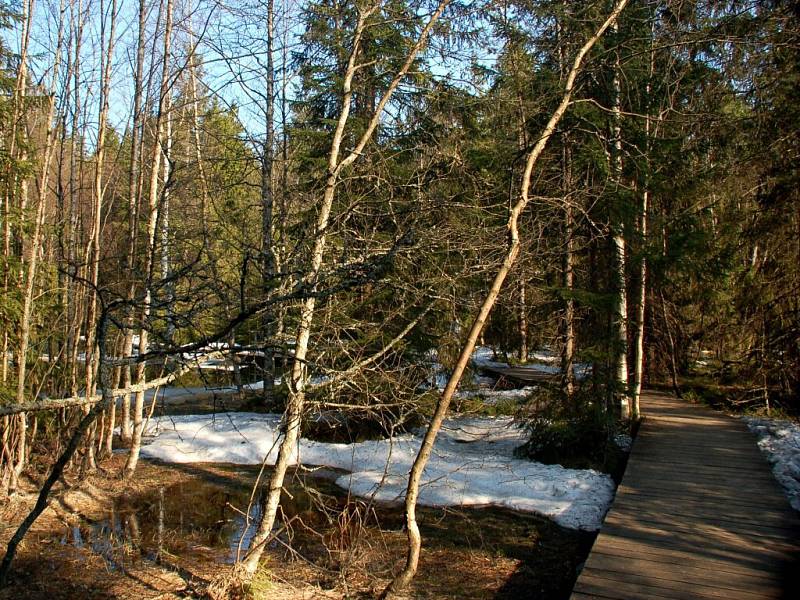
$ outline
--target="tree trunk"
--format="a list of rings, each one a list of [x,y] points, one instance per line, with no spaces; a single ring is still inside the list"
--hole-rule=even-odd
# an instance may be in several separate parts
[[[328,160],[328,175],[314,231],[315,235],[310,267],[305,279],[311,287],[315,288],[322,265],[326,246],[327,233],[333,202],[341,172],[359,157],[376,130],[381,115],[397,87],[405,77],[417,55],[425,43],[432,28],[450,1],[441,0],[408,53],[405,61],[392,80],[380,101],[373,116],[355,147],[345,158],[340,160],[340,151],[351,108],[353,79],[356,73],[361,42],[368,18],[379,9],[380,2],[360,11],[354,34],[352,47],[342,84],[342,106],[332,139]],[[270,480],[265,505],[257,531],[252,540],[250,549],[241,565],[242,574],[247,580],[254,575],[275,521],[286,471],[295,453],[305,401],[306,365],[310,335],[316,307],[316,297],[312,294],[302,302],[295,346],[295,354],[289,386],[289,395],[284,416],[284,434],[279,449],[277,461]]]
[[[416,518],[416,506],[422,474],[429,459],[437,435],[447,412],[449,405],[471,356],[478,338],[499,294],[504,281],[519,253],[518,219],[529,202],[529,188],[533,168],[568,107],[572,96],[575,81],[586,55],[623,10],[629,0],[618,0],[611,14],[593,35],[586,41],[577,54],[565,82],[562,99],[550,118],[536,144],[528,156],[518,199],[511,209],[507,225],[509,239],[505,257],[471,327],[452,374],[438,402],[409,475],[405,501],[405,510],[408,544],[405,568],[390,583],[383,595],[389,597],[402,590],[409,584],[417,570],[421,545],[421,537]]]
[[[574,372],[575,334],[575,314],[573,294],[574,286],[574,244],[575,226],[572,202],[570,196],[572,186],[571,167],[571,155],[567,133],[562,136],[562,169],[564,204],[564,229],[565,241],[562,272],[562,282],[565,296],[562,323],[562,353],[561,358],[562,388],[567,400],[573,398],[575,381]]]
[[[651,164],[650,160],[651,144],[651,111],[648,104],[645,116],[645,166],[646,170],[639,211],[639,234],[641,249],[641,254],[639,266],[639,286],[637,302],[635,352],[634,379],[632,394],[632,417],[634,421],[639,420],[641,415],[640,398],[644,373],[644,354],[645,322],[647,295],[647,264],[646,255],[648,235],[648,222],[650,175]],[[652,46],[655,22],[651,14],[650,19],[651,46],[650,50],[648,80],[646,90],[647,101],[650,102],[655,65],[655,52]]]
[[[519,282],[519,334],[520,340],[519,353],[520,361],[524,363],[527,362],[529,350],[528,347],[528,330],[527,311],[526,288],[526,283],[524,278],[521,274]]]
[[[136,293],[135,273],[138,230],[141,150],[144,116],[142,108],[143,99],[144,63],[147,6],[145,0],[140,0],[138,11],[138,32],[136,62],[134,81],[134,92],[133,121],[131,131],[131,155],[129,173],[128,202],[128,242],[126,268],[129,280],[126,298],[128,302],[125,333],[123,345],[124,349],[123,356],[128,357],[133,356],[133,337],[134,309],[133,305]],[[122,440],[130,440],[132,436],[131,409],[130,394],[122,397],[122,413],[121,434]],[[127,365],[123,369],[123,387],[129,387],[132,382],[131,366]]]
[[[163,191],[161,195],[161,205],[159,213],[160,223],[160,264],[162,284],[167,297],[166,306],[166,328],[164,337],[168,344],[172,344],[176,329],[174,315],[175,286],[171,279],[170,242],[170,209],[172,165],[173,127],[171,96],[169,93],[166,98],[165,115],[165,133],[163,151]]]
[[[639,286],[636,309],[636,331],[634,377],[634,383],[632,393],[632,419],[637,421],[640,417],[640,397],[642,387],[644,360],[645,317],[647,282],[647,263],[644,254],[640,257],[639,274]],[[640,209],[640,232],[641,242],[644,250],[647,237],[647,216],[649,193],[646,188],[642,193],[642,197]]]
[[[275,286],[277,272],[274,244],[274,181],[273,177],[274,131],[275,74],[273,57],[274,47],[274,0],[267,0],[267,47],[265,117],[265,139],[262,150],[261,165],[262,246],[262,286],[265,299],[271,298]],[[262,327],[265,344],[263,348],[264,358],[263,401],[266,406],[270,406],[274,398],[274,383],[275,371],[274,348],[275,313],[272,308],[264,312]]]
[[[155,137],[152,150],[148,202],[148,219],[145,274],[146,278],[143,304],[141,308],[141,324],[139,344],[139,355],[142,356],[147,352],[149,332],[148,323],[152,307],[153,274],[155,259],[155,243],[159,202],[158,193],[159,189],[158,182],[162,153],[161,142],[163,135],[163,121],[167,105],[169,69],[173,16],[173,0],[167,0],[166,7],[163,53],[163,59],[155,126]],[[144,426],[144,391],[136,393],[133,417],[134,423],[130,452],[124,470],[124,478],[131,478],[138,463]],[[137,383],[143,383],[146,375],[146,363],[141,359],[137,366],[136,379]]]
[[[41,167],[33,232],[25,253],[23,244],[23,262],[27,263],[24,269],[23,286],[23,300],[19,330],[16,401],[21,404],[25,399],[26,383],[27,356],[30,337],[35,285],[42,240],[42,234],[46,213],[47,196],[49,189],[50,170],[58,124],[54,122],[56,98],[55,90],[58,81],[65,23],[65,3],[61,0],[60,15],[54,62],[49,90],[50,91],[45,120],[47,131],[42,152]],[[17,458],[13,471],[10,487],[12,491],[16,486],[16,482],[27,460],[26,436],[27,420],[22,414],[18,419],[19,435],[17,444]]]
[[[97,293],[99,278],[101,231],[104,190],[103,172],[105,165],[105,148],[111,74],[111,64],[113,56],[117,9],[117,0],[112,0],[110,19],[110,29],[106,48],[105,29],[105,15],[104,0],[100,1],[101,24],[101,69],[102,77],[100,91],[97,140],[93,189],[93,197],[92,228],[90,236],[91,254],[88,297],[85,374],[85,388],[87,397],[95,394],[95,371],[97,364],[94,324],[97,318]],[[94,469],[95,465],[93,436],[89,436],[86,447],[87,467]]]
[[[631,409],[629,400],[627,354],[628,350],[627,324],[626,242],[624,234],[624,218],[617,214],[616,221],[611,224],[612,231],[613,279],[616,298],[612,322],[614,333],[612,347],[615,369],[615,394],[618,398],[622,418],[629,418]],[[621,95],[621,70],[618,48],[615,54],[615,64],[612,85],[613,98],[612,115],[612,172],[617,193],[621,190],[622,180]],[[615,36],[618,32],[618,26],[615,22],[612,30]]]
[[[561,357],[562,390],[569,403],[574,393],[574,371],[573,367],[575,350],[574,303],[573,295],[574,281],[574,245],[575,225],[571,195],[573,186],[572,175],[572,159],[569,135],[565,130],[561,137],[562,152],[561,157],[563,205],[564,211],[564,253],[562,261],[562,286],[564,290],[564,308],[561,325],[562,342]],[[567,76],[567,62],[568,44],[564,23],[559,20],[557,27],[558,58],[560,79],[562,83]],[[569,14],[569,5],[565,1],[562,6],[565,16]]]

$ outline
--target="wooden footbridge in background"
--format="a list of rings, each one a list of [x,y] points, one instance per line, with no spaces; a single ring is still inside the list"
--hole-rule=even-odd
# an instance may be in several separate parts
[[[792,510],[751,434],[741,420],[658,393],[642,394],[643,420],[616,498],[573,590],[572,599],[729,599],[800,598],[800,559],[800,532],[798,514]]]
[[[533,365],[523,365],[515,367],[505,367],[481,366],[480,370],[493,376],[498,379],[498,384],[504,381],[524,385],[533,385],[541,383],[553,383],[561,380],[561,374],[540,369]]]

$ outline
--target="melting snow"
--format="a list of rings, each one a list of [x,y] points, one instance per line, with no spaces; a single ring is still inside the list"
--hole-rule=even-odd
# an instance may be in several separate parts
[[[529,362],[524,365],[524,368],[548,374],[558,374],[562,371],[559,366],[560,357],[548,350],[537,350],[529,354],[528,359],[537,362]],[[494,360],[495,354],[491,348],[483,346],[479,346],[475,348],[472,357],[472,361],[475,366],[479,368],[508,368],[509,364],[505,362],[501,362]],[[591,365],[584,363],[574,363],[573,370],[576,378],[580,380],[588,376],[591,370]]]
[[[800,512],[800,426],[792,421],[751,417],[743,417],[749,429],[757,434],[759,448],[766,454],[769,461],[773,466],[773,472],[776,478],[783,487],[792,507]]]
[[[510,417],[490,418],[455,417],[445,422],[425,471],[419,502],[430,506],[490,504],[539,513],[550,517],[562,526],[586,530],[598,530],[612,499],[615,489],[611,477],[591,470],[576,470],[514,458],[513,449],[525,441],[525,433],[515,426]],[[151,421],[147,433],[155,439],[141,450],[144,456],[176,463],[222,462],[242,464],[260,464],[266,454],[268,464],[274,464],[277,454],[280,416],[249,413],[222,413],[217,415],[160,417]],[[421,443],[421,432],[389,439],[350,444],[325,443],[302,439],[295,451],[292,462],[333,467],[350,471],[336,480],[339,486],[361,496],[372,496],[381,501],[400,501],[404,495],[409,471]]]

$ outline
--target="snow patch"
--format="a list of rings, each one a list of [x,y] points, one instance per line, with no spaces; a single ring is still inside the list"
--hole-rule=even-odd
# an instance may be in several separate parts
[[[610,477],[592,470],[576,470],[514,458],[513,449],[526,441],[525,432],[516,426],[510,417],[455,417],[445,421],[424,474],[419,501],[428,506],[495,505],[543,514],[565,527],[587,530],[598,530],[613,497],[614,486]],[[277,455],[280,416],[249,413],[221,413],[214,415],[169,416],[151,420],[146,434],[154,439],[141,449],[143,456],[176,463],[222,462],[241,464],[260,464],[266,455],[267,464],[274,464]],[[390,439],[348,444],[325,443],[302,439],[295,449],[291,460],[293,464],[321,465],[351,471],[337,479],[337,484],[355,494],[389,502],[403,500],[410,469],[421,443],[422,430]]]
[[[768,460],[772,465],[773,473],[778,481],[783,487],[792,507],[800,512],[800,425],[790,421],[774,419],[751,417],[742,417],[749,429],[758,436],[758,446],[766,455]]]
[[[519,389],[503,390],[480,390],[476,392],[461,392],[460,395],[464,395],[468,397],[475,396],[480,396],[486,405],[495,405],[502,401],[522,402],[528,399],[537,388],[534,386],[527,386]]]

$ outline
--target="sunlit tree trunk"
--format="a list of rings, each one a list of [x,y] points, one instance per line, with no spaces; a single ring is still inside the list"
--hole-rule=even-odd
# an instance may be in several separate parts
[[[564,252],[562,260],[562,284],[565,296],[561,328],[562,342],[561,357],[562,388],[567,399],[571,399],[574,392],[574,371],[573,367],[575,348],[575,315],[574,300],[572,295],[574,287],[574,247],[575,225],[571,195],[573,186],[572,175],[572,159],[569,134],[565,131],[561,136],[562,153],[561,158],[563,207],[564,211]],[[559,21],[557,25],[559,74],[562,83],[568,74],[567,47],[567,39],[564,21]],[[569,7],[565,2],[562,8],[566,16]]]
[[[624,219],[620,214],[613,216],[616,222],[611,222],[612,236],[612,262],[615,302],[612,321],[614,333],[612,337],[612,354],[614,358],[616,393],[623,418],[630,418],[630,411],[627,354],[628,347],[627,332],[627,319],[626,247]],[[619,195],[622,184],[622,153],[621,70],[618,49],[615,53],[614,73],[612,83],[612,174],[616,191]],[[618,25],[614,24],[613,33],[617,37]]]
[[[30,42],[31,25],[33,21],[34,0],[25,0],[22,4],[20,18],[21,22],[19,66],[17,70],[12,101],[11,125],[7,152],[12,161],[21,158],[18,140],[21,124],[23,135],[27,133],[23,119],[25,98],[27,94],[28,78],[28,50]],[[6,184],[3,199],[3,253],[8,265],[12,255],[14,233],[12,225],[12,217],[14,198],[19,182],[21,196],[27,195],[27,180],[23,177],[21,181],[16,173]],[[2,364],[0,368],[0,381],[7,383],[9,374],[10,344],[8,329],[4,327],[2,343]],[[12,274],[10,269],[3,269],[3,290],[7,294],[12,284]]]
[[[145,0],[140,0],[138,11],[138,31],[136,61],[134,80],[133,119],[131,130],[131,154],[129,172],[128,203],[128,241],[126,269],[129,280],[126,298],[128,302],[126,324],[123,346],[123,356],[130,358],[133,354],[133,304],[136,293],[136,280],[135,276],[138,230],[139,197],[141,173],[141,146],[143,135],[143,99],[145,50],[146,4]],[[125,394],[122,399],[121,438],[130,441],[132,434],[130,394]],[[132,382],[131,366],[127,365],[123,369],[123,388],[129,387]]]
[[[148,351],[149,337],[148,323],[152,308],[153,275],[155,259],[155,246],[159,204],[159,187],[158,183],[162,154],[161,142],[163,137],[164,119],[167,106],[168,85],[173,17],[173,0],[166,0],[165,23],[161,77],[159,89],[158,105],[154,127],[155,133],[151,156],[151,167],[148,198],[148,216],[146,246],[144,299],[142,304],[140,317],[142,326],[140,330],[139,347],[139,357],[143,356]],[[135,396],[133,415],[134,425],[130,451],[124,470],[125,478],[131,477],[135,471],[138,462],[144,425],[144,391],[138,391]],[[136,368],[136,383],[144,382],[146,374],[146,362],[140,359]]]
[[[161,277],[166,295],[166,330],[164,336],[167,343],[172,344],[176,330],[174,315],[174,305],[175,287],[171,279],[172,275],[170,253],[170,213],[173,139],[173,122],[171,94],[167,94],[165,105],[165,132],[163,148],[163,190],[161,194],[161,205],[159,213],[160,225],[160,261]]]
[[[70,16],[73,33],[71,43],[72,49],[71,68],[72,76],[67,78],[72,84],[72,113],[70,137],[69,178],[68,199],[69,197],[67,236],[67,256],[76,276],[86,279],[84,262],[79,255],[81,242],[80,196],[84,171],[84,136],[82,132],[81,119],[84,113],[84,95],[81,83],[82,67],[82,53],[87,12],[82,0],[72,1],[70,3]],[[76,277],[65,285],[68,303],[67,342],[69,366],[69,389],[72,395],[77,394],[80,386],[79,363],[81,332],[84,326],[85,304],[88,290]]]
[[[357,160],[372,137],[379,124],[380,116],[400,83],[405,77],[419,52],[424,45],[431,30],[450,1],[442,0],[420,33],[419,37],[409,51],[405,61],[392,80],[381,98],[371,119],[355,147],[344,158],[340,158],[341,147],[352,104],[352,82],[358,68],[360,47],[367,21],[381,6],[379,1],[375,4],[359,11],[358,19],[353,36],[353,44],[342,82],[342,106],[333,135],[328,160],[328,174],[314,230],[314,242],[311,254],[311,261],[305,278],[311,287],[315,287],[323,262],[332,207],[341,172]],[[295,454],[300,431],[301,419],[305,404],[306,366],[310,336],[316,308],[316,297],[312,294],[301,303],[300,320],[296,335],[295,350],[283,427],[283,435],[273,473],[270,479],[265,505],[259,526],[251,542],[251,547],[241,566],[243,576],[248,579],[255,573],[266,543],[270,536],[275,521],[285,474]]]
[[[575,380],[574,373],[575,333],[575,309],[573,296],[574,284],[574,266],[575,258],[574,247],[575,225],[572,201],[570,195],[572,189],[571,164],[571,155],[568,136],[564,134],[562,138],[563,145],[562,158],[563,163],[562,168],[564,203],[564,249],[562,273],[562,283],[566,297],[564,301],[561,366],[563,380],[562,384],[565,395],[569,398],[573,397]]]
[[[520,362],[527,362],[529,350],[528,347],[528,328],[527,311],[526,284],[524,274],[520,274],[519,287],[519,316],[518,318],[520,342],[519,349]]]
[[[405,566],[385,590],[384,597],[390,597],[407,587],[417,570],[421,546],[421,536],[416,517],[416,507],[422,475],[432,452],[434,443],[446,415],[450,403],[473,352],[480,333],[495,303],[503,284],[519,253],[520,245],[518,221],[529,201],[529,190],[533,169],[560,121],[569,106],[574,89],[575,80],[582,67],[585,56],[617,18],[629,0],[618,0],[612,12],[604,22],[577,52],[565,82],[563,96],[544,128],[536,144],[528,155],[518,198],[511,208],[507,224],[508,240],[505,257],[482,303],[468,334],[450,378],[438,402],[410,472],[405,501],[405,513],[408,542]]]
[[[265,121],[265,140],[262,148],[261,165],[262,248],[262,286],[265,299],[270,297],[276,284],[277,264],[275,253],[274,226],[274,208],[275,194],[273,172],[275,137],[274,130],[275,74],[273,55],[274,51],[274,0],[268,0],[266,22],[267,27],[266,88],[264,113]],[[274,382],[275,368],[274,353],[275,311],[270,309],[265,312],[262,322],[264,341],[264,377],[263,392],[265,405],[270,406],[274,397]]]
[[[41,247],[49,185],[51,165],[57,132],[57,123],[55,119],[56,96],[55,91],[59,76],[65,24],[66,3],[61,0],[59,11],[59,20],[53,67],[46,106],[44,121],[46,132],[41,158],[33,231],[27,244],[23,244],[23,294],[19,332],[16,401],[21,404],[25,399],[27,358],[30,336],[36,278]],[[26,439],[27,435],[27,416],[22,414],[18,416],[18,432],[17,455],[10,487],[15,488],[17,479],[27,461]]]
[[[655,65],[655,51],[652,46],[654,34],[654,18],[651,14],[649,70],[646,94],[648,105],[646,112],[644,124],[645,142],[645,179],[642,191],[638,217],[641,254],[639,265],[639,285],[636,309],[636,324],[634,364],[634,379],[631,396],[632,404],[632,420],[639,420],[641,412],[640,400],[644,371],[644,354],[645,324],[647,293],[647,265],[646,254],[648,231],[648,218],[650,187],[650,169],[651,137],[652,131],[650,102]]]
[[[24,119],[24,104],[27,93],[28,77],[28,51],[34,6],[34,0],[26,0],[22,6],[22,29],[20,43],[20,61],[13,93],[12,119],[8,153],[12,160],[25,159],[25,151],[19,149],[18,136],[27,137],[27,129]],[[26,452],[26,429],[27,423],[25,415],[3,417],[0,427],[1,436],[0,443],[0,490],[3,494],[16,489],[18,478],[25,464]],[[16,173],[7,184],[4,196],[3,241],[4,257],[8,265],[14,252],[14,230],[12,226],[12,214],[15,194],[18,188],[20,195],[20,206],[27,203],[28,186],[27,177],[19,177]],[[11,341],[8,328],[3,326],[2,353],[2,383],[7,383],[9,375]],[[11,269],[3,269],[3,290],[6,295],[14,284]],[[25,362],[25,354],[21,354],[16,358],[23,366]]]
[[[111,0],[110,24],[105,22],[105,2],[101,0],[100,4],[101,20],[101,69],[102,77],[100,91],[97,138],[93,192],[92,230],[90,235],[91,247],[90,274],[88,296],[85,375],[85,388],[87,397],[95,395],[95,374],[98,362],[95,345],[95,331],[94,324],[97,319],[97,292],[99,277],[102,213],[104,204],[103,200],[105,192],[104,183],[105,153],[111,74],[111,65],[113,57],[117,10],[117,0]],[[94,447],[91,434],[87,442],[87,461],[90,468],[94,467]],[[105,28],[108,24],[109,30],[107,41]],[[87,415],[89,410],[88,406],[83,410]]]

